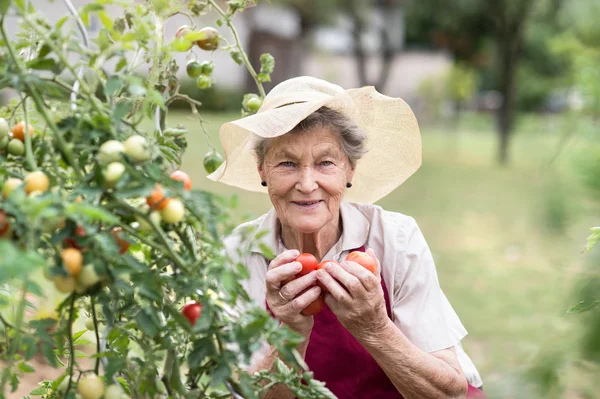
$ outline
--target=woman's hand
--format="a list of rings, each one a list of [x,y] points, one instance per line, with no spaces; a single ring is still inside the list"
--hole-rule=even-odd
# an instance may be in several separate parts
[[[301,314],[302,310],[319,297],[321,293],[320,287],[316,286],[316,273],[315,271],[284,284],[285,280],[292,278],[302,269],[301,263],[294,260],[300,255],[297,250],[288,250],[279,255],[270,263],[269,268],[266,274],[266,297],[267,303],[271,311],[277,319],[294,330],[308,337],[312,329],[314,322],[312,316],[305,316]]]
[[[327,289],[330,293],[325,295],[325,302],[336,316],[342,325],[354,336],[358,339],[369,336],[373,332],[380,331],[386,324],[388,320],[384,295],[381,284],[381,267],[373,251],[370,249],[366,252],[377,261],[377,269],[375,275],[355,262],[342,262],[338,265],[332,262],[328,262],[325,267],[317,272],[317,278]]]

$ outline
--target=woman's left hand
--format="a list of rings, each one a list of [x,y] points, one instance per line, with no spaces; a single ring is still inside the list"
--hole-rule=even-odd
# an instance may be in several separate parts
[[[339,265],[329,261],[325,267],[317,272],[317,278],[329,293],[325,295],[325,302],[336,316],[342,325],[356,338],[368,337],[371,333],[380,331],[387,322],[388,318],[383,290],[381,284],[381,267],[372,249],[366,251],[377,261],[377,270],[374,274],[355,262],[343,262]]]

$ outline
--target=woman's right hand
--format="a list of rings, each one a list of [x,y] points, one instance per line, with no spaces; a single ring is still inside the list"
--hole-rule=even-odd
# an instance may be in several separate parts
[[[268,306],[275,317],[283,323],[298,332],[308,337],[312,329],[314,322],[312,316],[305,316],[301,314],[302,310],[318,298],[321,293],[320,287],[316,285],[317,280],[315,271],[284,284],[285,280],[292,278],[301,271],[302,267],[301,263],[294,260],[299,256],[299,251],[295,250],[289,250],[284,252],[271,261],[266,276],[266,298]]]

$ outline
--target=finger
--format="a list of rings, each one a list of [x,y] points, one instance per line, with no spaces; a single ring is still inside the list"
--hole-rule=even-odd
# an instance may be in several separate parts
[[[282,311],[287,312],[291,315],[297,315],[320,296],[321,292],[321,288],[315,285],[305,292],[295,298],[282,307]]]
[[[283,285],[279,290],[283,296],[289,300],[292,300],[305,290],[311,286],[315,285],[317,279],[315,270],[309,273],[310,274],[305,275]]]
[[[317,271],[317,278],[327,290],[337,301],[341,302],[352,303],[352,297],[350,293],[329,273],[325,270],[321,269]],[[338,267],[340,266],[334,265]]]
[[[283,252],[271,261],[269,265],[269,270],[279,267],[283,265],[294,261],[299,255],[299,251],[297,250],[288,250]]]
[[[281,283],[285,280],[294,276],[301,270],[302,270],[302,266],[300,262],[293,262],[282,265],[276,267],[276,268],[268,270],[265,276],[267,290],[274,291],[278,291],[281,287]]]
[[[379,282],[376,276],[368,270],[359,264],[351,261],[341,262],[342,269],[343,268],[349,273],[353,275],[358,278],[360,282],[367,292],[378,290]]]
[[[366,252],[369,255],[376,261],[376,265],[377,265],[375,274],[379,280],[381,274],[382,268],[381,270],[381,265],[379,260],[375,254],[374,250],[372,248],[368,248]]]

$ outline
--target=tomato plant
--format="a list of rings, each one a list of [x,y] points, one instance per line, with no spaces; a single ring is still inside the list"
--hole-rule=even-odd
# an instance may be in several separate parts
[[[376,269],[376,260],[369,255],[365,252],[357,251],[353,251],[347,256],[345,260],[354,262],[359,264],[367,269],[373,273],[375,273]]]
[[[32,2],[0,1],[0,87],[16,95],[0,112],[0,234],[0,283],[11,297],[0,296],[0,396],[17,389],[22,373],[33,370],[32,359],[41,355],[49,366],[62,369],[55,381],[42,381],[29,395],[56,398],[110,399],[123,393],[132,398],[236,397],[259,398],[268,382],[285,382],[297,397],[320,398],[330,395],[297,358],[296,348],[303,338],[280,324],[263,309],[253,306],[241,282],[247,275],[245,268],[234,264],[225,254],[220,239],[232,230],[228,201],[201,190],[191,191],[191,178],[179,170],[187,142],[187,130],[203,131],[199,102],[180,93],[177,70],[188,67],[176,60],[173,53],[203,50],[225,52],[246,69],[256,83],[257,90],[239,99],[242,116],[252,113],[265,94],[262,82],[269,81],[275,63],[271,56],[262,55],[260,72],[256,73],[243,49],[234,22],[236,17],[252,0],[169,2],[162,0],[143,2],[91,0],[76,8],[67,0],[69,13],[52,24]],[[248,374],[244,365],[264,340],[276,348],[282,361],[269,373]],[[174,101],[186,101],[192,110],[189,126],[173,126],[168,109]],[[37,306],[60,294],[60,299],[49,319],[31,318],[26,309]],[[212,60],[191,67],[204,88],[214,83]],[[165,27],[176,14],[189,19],[189,26],[182,26],[174,37],[164,37]],[[205,156],[205,170],[214,172],[224,159],[213,149]],[[206,25],[210,17],[224,29],[221,34]],[[8,36],[7,19],[20,22]],[[91,19],[101,21],[97,30],[88,29]],[[182,313],[182,307],[192,299],[197,303]],[[83,315],[86,323],[75,322]]]

